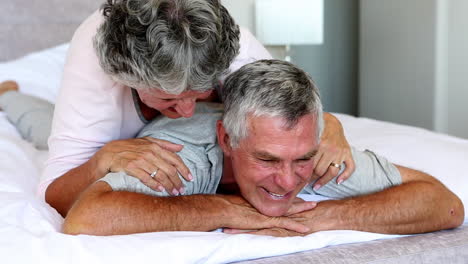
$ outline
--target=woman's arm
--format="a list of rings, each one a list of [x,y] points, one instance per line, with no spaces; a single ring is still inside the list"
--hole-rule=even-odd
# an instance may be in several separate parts
[[[324,129],[321,138],[321,140],[317,154],[314,158],[315,165],[314,174],[312,181],[316,181],[314,185],[314,189],[318,189],[323,186],[338,175],[341,169],[332,165],[332,163],[336,164],[339,166],[345,166],[345,168],[337,179],[337,183],[341,183],[351,176],[355,169],[355,164],[351,152],[350,146],[345,137],[343,128],[340,122],[336,117],[329,113],[324,113]]]
[[[179,152],[183,146],[162,140],[147,137],[143,138],[113,141],[109,143],[102,148],[85,163],[67,172],[63,175],[52,182],[48,187],[45,195],[46,201],[59,212],[62,216],[66,216],[70,208],[84,190],[93,183],[100,179],[110,172],[114,172],[123,171],[141,180],[144,184],[153,189],[163,191],[161,183],[165,186],[169,193],[176,195],[181,194],[182,183],[178,177],[178,172],[188,180],[192,177],[188,169],[178,155],[173,152]],[[154,170],[158,170],[157,179],[153,179],[150,175]]]
[[[102,21],[101,15],[97,12],[85,20],[75,33],[68,52],[60,90],[56,103],[51,134],[49,141],[49,158],[46,164],[39,192],[45,196],[46,200],[64,216],[82,191],[109,172],[124,170],[127,174],[137,177],[149,186],[156,189],[161,185],[178,190],[182,187],[177,172],[189,180],[189,172],[173,151],[180,151],[180,145],[159,142],[149,139],[132,139],[143,126],[136,112],[130,89],[113,81],[105,74],[100,66],[94,50],[92,40],[98,26]],[[158,169],[157,179],[151,179],[150,174]],[[169,180],[163,176],[174,176]],[[160,185],[155,185],[158,180]],[[150,155],[142,155],[146,152]]]

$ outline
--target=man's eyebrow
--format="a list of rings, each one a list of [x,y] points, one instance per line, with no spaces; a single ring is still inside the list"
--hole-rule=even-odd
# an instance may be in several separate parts
[[[257,151],[253,153],[257,158],[261,158],[262,159],[276,161],[280,160],[280,158],[270,153],[263,151]],[[314,157],[317,153],[319,151],[315,149],[311,151],[300,157],[298,160],[305,159],[310,159]]]
[[[313,150],[309,152],[300,158],[301,159],[310,159],[314,157],[314,155],[315,157],[318,151],[316,148],[315,150]]]
[[[280,158],[273,155],[273,154],[263,151],[257,151],[253,153],[255,154],[254,155],[258,158],[269,160],[275,161],[280,160]]]

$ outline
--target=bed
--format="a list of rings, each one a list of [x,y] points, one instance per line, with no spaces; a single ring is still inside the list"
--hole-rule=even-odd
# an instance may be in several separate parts
[[[80,236],[69,236],[60,233],[62,218],[56,211],[35,195],[36,188],[47,152],[38,150],[23,139],[0,111],[0,252],[4,263],[155,263],[226,263],[231,262],[254,263],[444,263],[468,263],[468,217],[462,226],[456,229],[411,236],[400,236],[341,230],[320,232],[304,237],[281,238],[247,235],[228,235],[217,232],[166,232],[106,237]],[[0,1],[0,81],[11,78],[18,81],[23,92],[35,95],[53,102],[57,93],[67,45],[54,45],[67,42],[76,26],[99,5],[94,0],[68,1],[48,0],[46,9],[42,0]],[[468,198],[468,186],[466,182],[468,167],[468,140],[435,133],[422,129],[369,119],[337,114],[343,125],[350,142],[359,149],[371,149],[396,163],[428,172],[438,178],[462,199],[467,212]]]

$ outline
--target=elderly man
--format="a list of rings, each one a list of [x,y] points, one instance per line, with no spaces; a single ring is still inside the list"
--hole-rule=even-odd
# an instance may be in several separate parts
[[[199,106],[195,116],[186,120],[161,118],[154,121],[142,131],[141,136],[151,136],[184,144],[184,149],[178,154],[196,175],[193,182],[185,182],[187,195],[172,197],[163,197],[165,193],[155,192],[134,178],[121,173],[111,173],[88,188],[75,203],[65,220],[64,232],[71,234],[113,235],[143,232],[188,230],[197,231],[207,231],[223,227],[228,233],[236,233],[248,230],[253,233],[282,236],[301,235],[323,230],[347,229],[386,233],[420,233],[459,226],[464,220],[464,210],[461,201],[437,180],[421,172],[391,164],[385,159],[369,151],[361,152],[353,150],[357,170],[348,180],[340,184],[331,181],[320,189],[312,190],[311,177],[314,167],[313,158],[317,150],[322,124],[322,109],[317,89],[305,72],[286,62],[265,60],[246,65],[226,79],[223,97],[225,108],[223,117],[219,105],[208,104]],[[295,197],[302,191],[343,199],[314,202],[305,202]],[[214,194],[216,190],[231,190],[231,195]],[[339,169],[340,165],[331,164],[329,170]]]

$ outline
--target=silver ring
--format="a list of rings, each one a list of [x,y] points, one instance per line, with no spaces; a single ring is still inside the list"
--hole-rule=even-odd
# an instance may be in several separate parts
[[[331,166],[335,167],[339,169],[341,169],[341,164],[336,164],[338,163],[331,162],[329,166]]]
[[[157,169],[149,175],[152,177],[153,178],[157,175],[158,169]]]

